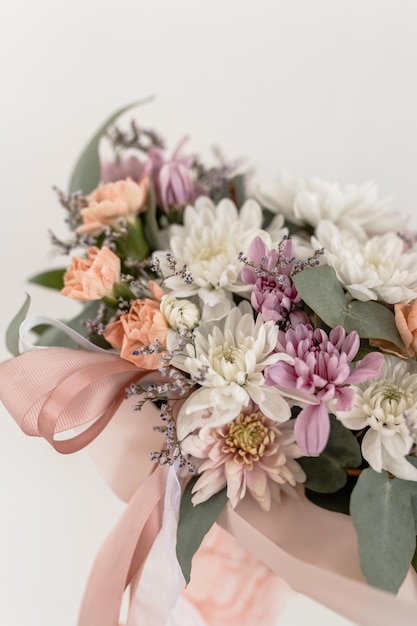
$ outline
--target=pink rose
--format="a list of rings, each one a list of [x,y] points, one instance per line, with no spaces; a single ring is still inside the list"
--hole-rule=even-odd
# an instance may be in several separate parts
[[[119,258],[108,248],[104,246],[100,249],[96,247],[89,248],[87,252],[87,258],[73,257],[71,266],[67,270],[64,275],[64,287],[61,291],[62,295],[79,300],[97,300],[109,295],[111,297],[114,283],[120,280],[121,263]]]
[[[81,216],[83,220],[83,224],[76,229],[76,233],[83,234],[98,235],[107,227],[118,228],[121,221],[126,221],[133,222],[136,216],[141,212],[146,211],[146,204],[149,185],[149,180],[147,177],[136,183],[130,178],[112,183],[108,183],[100,186],[87,196],[88,206],[81,210]]]
[[[106,340],[115,348],[120,349],[120,356],[143,369],[152,370],[158,369],[162,357],[159,352],[147,354],[134,354],[142,348],[152,346],[158,342],[162,349],[166,347],[166,339],[169,327],[167,322],[160,310],[160,300],[163,293],[162,289],[155,283],[150,282],[149,286],[155,299],[138,299],[134,301],[128,313],[122,316],[115,322],[108,324],[104,333]]]
[[[398,331],[406,349],[408,355],[411,357],[415,356],[417,352],[417,299],[411,304],[396,304],[394,308],[395,310],[395,321]]]

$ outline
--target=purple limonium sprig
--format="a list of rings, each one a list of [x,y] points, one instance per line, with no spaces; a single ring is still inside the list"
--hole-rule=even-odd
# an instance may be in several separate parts
[[[256,312],[260,312],[266,321],[273,320],[285,328],[290,325],[295,326],[300,323],[309,323],[308,315],[299,310],[301,299],[292,281],[291,276],[295,260],[293,242],[287,238],[282,239],[277,248],[270,249],[260,237],[256,237],[251,244],[247,257],[240,257],[245,264],[241,274],[243,282],[252,285],[251,303]]]
[[[171,158],[167,158],[163,149],[156,147],[151,147],[149,151],[149,167],[154,186],[158,204],[167,212],[172,208],[182,208],[193,201],[205,191],[194,179],[192,168],[196,159],[195,155],[181,155],[182,149],[188,138],[184,137],[179,143],[172,154]]]
[[[305,393],[311,403],[303,408],[296,419],[294,432],[298,444],[305,454],[312,456],[318,456],[326,446],[330,431],[329,412],[336,410],[346,411],[352,408],[355,392],[350,386],[362,382],[379,375],[384,359],[382,353],[372,352],[364,357],[355,368],[351,370],[351,363],[360,348],[360,340],[357,332],[353,331],[347,335],[343,327],[339,325],[330,331],[329,336],[321,329],[315,329],[310,325],[298,324],[295,329],[279,331],[276,350],[285,352],[294,358],[294,365],[281,361],[266,367],[265,373],[266,384],[286,389],[296,389]]]

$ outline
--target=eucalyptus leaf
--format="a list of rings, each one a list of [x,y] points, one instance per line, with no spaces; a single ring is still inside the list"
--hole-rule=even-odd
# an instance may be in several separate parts
[[[312,491],[325,494],[329,493],[333,493],[343,488],[347,480],[347,474],[338,462],[327,455],[323,452],[319,457],[302,457],[297,460],[306,474],[307,478],[304,486]]]
[[[181,503],[180,510],[177,534],[177,543],[176,550],[178,561],[187,584],[189,583],[190,579],[192,559],[206,534],[210,529],[225,506],[227,501],[226,488],[215,494],[208,500],[194,506],[191,501],[193,487],[197,479],[193,478],[187,486],[183,495]]]
[[[331,428],[328,442],[324,451],[325,454],[334,459],[338,460],[341,465],[345,468],[356,468],[361,464],[362,460],[361,448],[354,434],[343,425],[334,415],[330,415]]]
[[[159,230],[157,219],[156,210],[156,199],[154,187],[151,180],[149,184],[148,195],[148,206],[146,212],[144,213],[145,227],[145,233],[146,239],[150,247],[154,251],[159,248],[159,240],[158,236]]]
[[[62,269],[56,269],[48,271],[43,272],[35,275],[28,279],[30,283],[39,285],[53,289],[61,290],[64,286],[63,277],[66,271],[66,268]]]
[[[237,207],[241,207],[244,203],[246,199],[246,186],[245,188],[246,178],[244,174],[240,174],[235,176],[234,176],[230,182],[230,194],[231,198]]]
[[[108,118],[106,120],[98,130],[86,146],[80,156],[75,166],[70,179],[69,186],[69,193],[80,191],[84,194],[88,194],[99,184],[100,176],[99,142],[108,127],[121,115],[130,109],[153,101],[153,95],[146,98],[132,103],[119,109]]]
[[[409,485],[411,497],[411,503],[414,517],[416,533],[417,536],[417,482],[410,482]],[[417,467],[417,457],[413,456],[407,456],[407,461],[411,463],[415,467]]]
[[[355,468],[360,465],[362,458],[359,444],[352,432],[347,429],[332,415],[330,415],[331,428],[328,442],[324,450],[319,457],[301,457],[298,461],[307,475],[307,479],[305,484],[306,488],[319,493],[333,493],[343,488],[347,480],[347,474],[344,468]]]
[[[25,319],[30,306],[31,298],[27,293],[26,298],[24,303],[10,323],[7,329],[5,338],[6,346],[8,350],[13,356],[17,356],[19,353],[19,330],[20,326]]]
[[[335,270],[329,266],[321,266],[311,269],[307,269],[300,272],[293,277],[294,283],[303,301],[322,319],[324,323],[333,328],[338,325],[344,326],[346,332],[357,331],[360,337],[366,339],[379,339],[388,341],[401,350],[405,349],[396,327],[394,314],[382,304],[372,301],[363,302],[355,300],[348,302],[345,292],[337,277]]]
[[[417,539],[416,541],[416,546],[412,561],[411,560],[411,564],[414,570],[417,572]]]
[[[362,472],[352,493],[350,510],[358,539],[361,567],[366,579],[371,585],[392,593],[396,593],[404,580],[414,555],[416,543],[416,534],[410,492],[410,482],[391,477],[386,471],[379,473],[370,468]]]
[[[144,232],[143,226],[140,218],[137,218],[134,223],[127,223],[127,233],[123,240],[123,251],[126,256],[138,260],[142,260],[146,258],[149,252],[148,244]]]
[[[346,296],[342,286],[337,277],[334,269],[329,266],[322,266],[312,269],[306,269],[293,276],[293,281],[303,301],[330,327],[334,327],[340,324],[347,306]]]
[[[320,493],[306,488],[305,492],[306,498],[321,508],[349,515],[350,499],[351,493],[357,481],[357,477],[348,476],[346,484],[339,490],[333,493]]]

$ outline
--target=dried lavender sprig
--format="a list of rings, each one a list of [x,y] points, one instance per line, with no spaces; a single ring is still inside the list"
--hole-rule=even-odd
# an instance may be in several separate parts
[[[53,189],[56,193],[58,197],[58,200],[62,207],[66,209],[68,213],[65,222],[69,224],[70,228],[74,229],[82,223],[81,210],[89,205],[85,196],[79,191],[69,194],[67,194],[54,185]]]
[[[162,465],[172,465],[177,461],[179,469],[186,467],[189,474],[195,474],[195,465],[189,460],[189,456],[182,452],[180,443],[177,436],[176,423],[173,412],[175,406],[171,403],[165,403],[161,405],[160,414],[161,419],[165,425],[153,427],[155,431],[165,434],[166,448],[158,451],[154,451],[150,453],[150,459],[154,462],[158,462]]]
[[[308,268],[308,267],[312,268],[318,266],[320,263],[319,257],[325,253],[325,248],[315,250],[314,255],[305,260],[300,260],[295,263],[292,273],[294,275]]]
[[[107,307],[103,302],[99,306],[96,317],[91,319],[82,320],[81,323],[87,330],[89,333],[93,333],[99,335],[103,335],[106,327],[106,322],[108,311]]]
[[[55,235],[52,230],[48,230],[48,234],[50,238],[51,244],[55,246],[60,249],[63,255],[69,255],[73,249],[82,246],[82,239],[79,235],[75,235],[75,236],[72,240],[67,242],[62,240]]]
[[[106,135],[116,151],[122,150],[135,149],[145,153],[147,153],[151,147],[165,148],[165,141],[160,135],[153,130],[140,127],[135,120],[131,120],[130,125],[128,130],[123,130],[118,126],[114,124],[107,129]]]

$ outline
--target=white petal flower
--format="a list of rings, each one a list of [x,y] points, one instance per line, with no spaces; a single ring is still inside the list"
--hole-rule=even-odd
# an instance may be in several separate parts
[[[198,325],[201,315],[197,306],[188,300],[184,299],[178,299],[169,294],[166,294],[161,298],[160,309],[171,328],[175,330],[186,329],[192,330],[194,328]]]
[[[354,298],[362,301],[373,300],[381,300],[392,304],[407,301],[416,297],[417,277],[416,269],[417,265],[417,252],[405,251],[403,242],[395,233],[387,233],[383,235],[369,238],[365,236],[354,236],[351,232],[339,230],[335,225],[328,221],[322,221],[318,227],[316,238],[312,238],[313,247],[324,247],[326,260],[335,270],[339,280]]]
[[[407,461],[406,457],[412,449],[414,442],[407,420],[407,415],[417,409],[417,365],[415,361],[404,361],[392,356],[386,355],[384,364],[381,370],[381,377],[372,379],[353,387],[356,393],[353,408],[349,411],[337,411],[337,418],[349,429],[360,430],[369,426],[362,443],[362,454],[374,470],[380,472],[385,469],[400,479],[417,481],[417,468]]]
[[[169,232],[169,248],[179,267],[186,266],[193,279],[191,284],[186,284],[180,276],[172,276],[166,279],[164,284],[176,298],[198,295],[204,305],[202,315],[203,320],[219,319],[229,312],[233,304],[232,293],[248,294],[251,288],[240,280],[242,264],[239,260],[239,252],[247,253],[250,245],[255,236],[260,235],[267,239],[269,235],[262,229],[262,212],[258,203],[252,200],[246,201],[239,212],[231,200],[224,199],[216,207],[209,198],[201,197],[196,201],[195,206],[187,206],[184,212],[184,225],[171,225]],[[155,253],[164,268],[165,253],[160,251]]]
[[[378,189],[373,182],[369,182],[360,186],[349,184],[342,187],[337,183],[328,183],[317,178],[305,179],[296,179],[285,170],[276,182],[270,183],[260,183],[257,188],[256,197],[262,205],[275,212],[283,213],[292,222],[298,224],[307,224],[316,227],[323,220],[330,220],[340,228],[356,232],[358,227],[370,235],[379,234],[401,230],[407,222],[407,215],[393,212],[390,208],[390,202],[379,198]]]
[[[266,386],[263,374],[264,367],[281,360],[292,363],[293,359],[284,353],[273,353],[279,328],[272,322],[264,323],[262,317],[258,316],[255,323],[249,304],[244,303],[238,307],[234,307],[227,317],[218,322],[203,323],[194,331],[195,343],[187,346],[188,356],[176,356],[172,361],[173,365],[186,372],[202,386],[184,402],[177,419],[177,431],[180,441],[194,429],[205,427],[214,428],[232,421],[252,399],[259,407],[264,415],[275,421],[282,422],[290,419],[290,407],[278,389]]]

